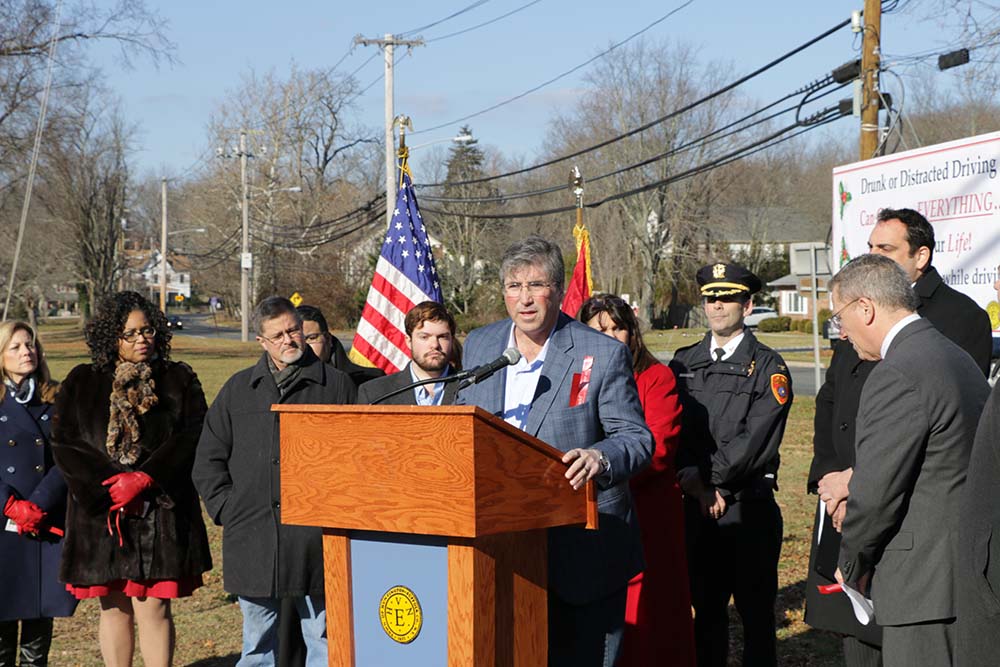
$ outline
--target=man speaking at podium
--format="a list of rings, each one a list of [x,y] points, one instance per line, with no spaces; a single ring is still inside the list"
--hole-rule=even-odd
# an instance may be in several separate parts
[[[549,665],[581,667],[612,665],[616,659],[623,630],[627,583],[643,566],[639,533],[628,485],[629,478],[650,462],[653,440],[646,426],[634,381],[629,351],[623,344],[560,313],[563,290],[564,267],[560,246],[532,235],[508,247],[502,259],[500,274],[508,319],[472,331],[466,341],[464,367],[473,368],[489,363],[513,346],[520,352],[520,361],[461,391],[458,402],[478,406],[564,452],[567,483],[582,493],[587,480],[596,480],[600,530],[565,527],[550,529],[548,542],[549,628]]]

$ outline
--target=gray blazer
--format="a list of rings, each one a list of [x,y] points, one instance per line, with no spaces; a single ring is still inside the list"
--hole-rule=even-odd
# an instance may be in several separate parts
[[[392,374],[367,381],[359,387],[357,401],[358,405],[367,405],[378,398],[412,383],[409,363],[402,370]],[[417,405],[416,398],[414,391],[410,390],[387,399],[379,404],[386,405]],[[453,381],[446,384],[442,401],[442,405],[454,405],[457,394],[458,382]]]
[[[590,531],[580,528],[556,528],[549,531],[549,587],[557,596],[573,604],[593,602],[621,588],[643,567],[637,522],[628,485],[629,478],[649,463],[654,442],[645,422],[634,379],[628,349],[619,342],[561,314],[551,337],[525,430],[561,451],[592,446],[604,452],[611,465],[610,476],[598,477],[599,531]],[[470,332],[465,345],[464,364],[470,368],[496,359],[506,349],[513,321],[507,319]],[[458,402],[479,406],[502,419],[507,370],[502,370],[488,379],[461,391]],[[581,406],[569,407],[573,373],[580,373],[584,357],[594,357],[587,398]]]
[[[874,568],[871,593],[879,625],[904,625],[956,617],[957,558],[960,505],[976,426],[990,389],[972,358],[922,318],[905,326],[892,341],[884,360],[873,369],[862,391],[857,422],[856,459],[847,506],[840,557],[840,569],[849,584]]]

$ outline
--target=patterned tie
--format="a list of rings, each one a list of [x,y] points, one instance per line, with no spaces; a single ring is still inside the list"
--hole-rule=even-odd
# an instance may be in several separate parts
[[[714,349],[715,361],[721,361],[725,353],[724,348],[720,347]]]

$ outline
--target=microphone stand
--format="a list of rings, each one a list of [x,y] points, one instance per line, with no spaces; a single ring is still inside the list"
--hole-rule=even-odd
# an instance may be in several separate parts
[[[435,378],[429,378],[413,382],[390,392],[372,401],[369,405],[375,405],[381,403],[387,399],[418,387],[430,384],[445,383],[469,379],[469,374],[465,371]],[[460,386],[459,390],[465,387]]]

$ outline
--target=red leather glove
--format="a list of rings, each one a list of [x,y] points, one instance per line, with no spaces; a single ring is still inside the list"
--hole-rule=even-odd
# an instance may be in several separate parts
[[[45,516],[45,512],[31,501],[25,500],[18,500],[10,495],[4,507],[4,514],[18,525],[18,529],[19,534],[26,533],[37,533]]]
[[[102,482],[102,486],[107,486],[113,504],[110,511],[115,511],[126,506],[153,485],[153,480],[144,472],[136,471],[116,474]]]

